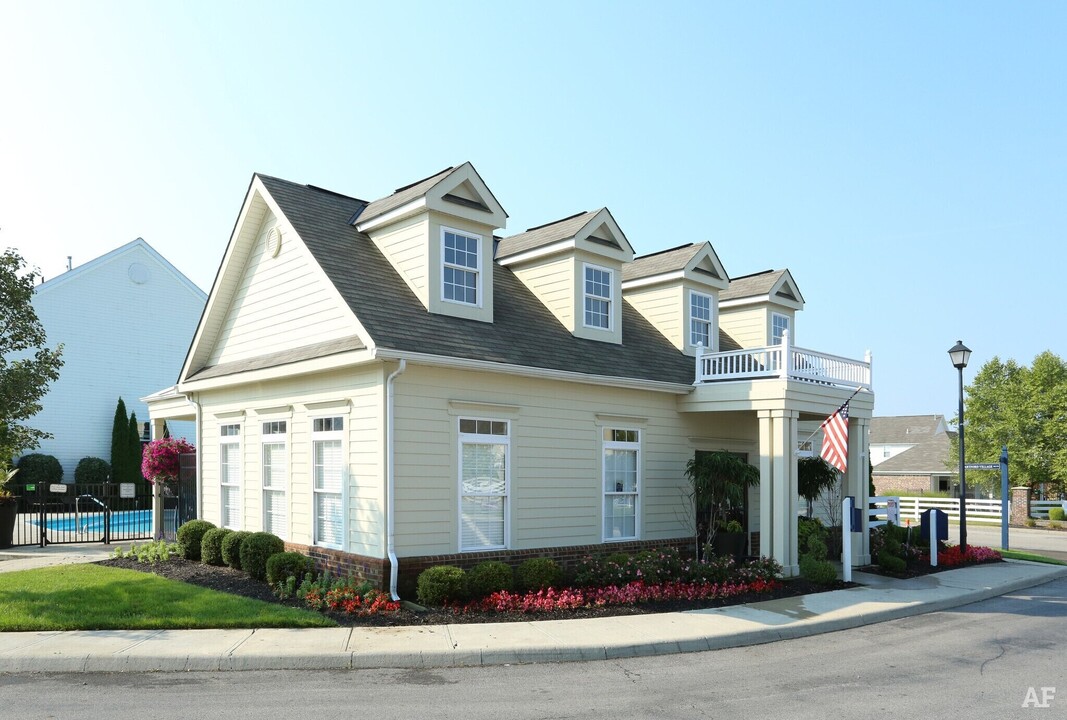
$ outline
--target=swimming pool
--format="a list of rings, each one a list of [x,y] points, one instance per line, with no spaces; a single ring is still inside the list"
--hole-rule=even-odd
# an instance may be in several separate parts
[[[81,533],[101,533],[104,529],[104,512],[84,512],[79,514],[71,513],[46,517],[45,527],[49,532],[66,533],[70,532]],[[110,529],[111,533],[140,534],[150,535],[152,531],[152,509],[111,512]],[[40,519],[31,519],[31,523],[40,527]]]

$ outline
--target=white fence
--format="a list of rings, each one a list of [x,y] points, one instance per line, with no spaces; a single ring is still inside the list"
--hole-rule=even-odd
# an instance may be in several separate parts
[[[885,524],[888,518],[896,511],[898,520],[893,521],[897,524],[902,520],[911,520],[918,521],[922,512],[928,509],[936,508],[944,511],[949,517],[958,519],[960,502],[959,498],[910,497],[877,496],[870,498],[869,523],[872,527]],[[969,498],[966,502],[968,519],[1000,523],[1001,518],[1001,501],[997,499],[979,499]],[[1049,508],[1062,506],[1061,501],[1031,501],[1031,517],[1039,519],[1048,519]]]

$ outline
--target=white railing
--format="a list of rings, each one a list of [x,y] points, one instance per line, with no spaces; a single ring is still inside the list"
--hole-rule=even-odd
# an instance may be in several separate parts
[[[696,357],[696,383],[763,378],[794,379],[821,384],[856,388],[871,387],[871,357],[868,351],[864,362],[792,346],[787,331],[780,345],[714,353],[698,347]]]
[[[1049,509],[1063,507],[1062,501],[1031,501],[1030,505],[1031,509],[1030,516],[1039,519],[1048,519]]]
[[[958,519],[960,502],[958,498],[906,497],[890,497],[871,497],[870,501],[884,507],[890,499],[896,501],[900,519],[918,521],[923,511],[936,508],[944,511],[949,517]],[[999,522],[1001,517],[1001,501],[997,499],[984,499],[968,498],[966,502],[968,519]],[[871,508],[869,517],[874,518],[879,509]],[[885,508],[880,506],[880,514],[884,516]]]

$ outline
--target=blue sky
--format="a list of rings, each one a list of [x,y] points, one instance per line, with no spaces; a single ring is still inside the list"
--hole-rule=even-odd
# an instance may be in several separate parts
[[[877,415],[955,413],[957,376],[945,352],[960,338],[975,351],[966,380],[994,355],[1027,363],[1045,349],[1064,357],[1063,247],[1067,228],[1067,3],[626,3],[37,2],[0,0],[0,247],[14,246],[49,278],[63,271],[69,254],[76,266],[140,236],[208,291],[253,171],[373,199],[450,165],[472,161],[511,216],[505,235],[580,211],[608,205],[639,255],[708,239],[732,276],[788,266],[808,302],[794,332],[799,345],[858,359],[873,351]]]

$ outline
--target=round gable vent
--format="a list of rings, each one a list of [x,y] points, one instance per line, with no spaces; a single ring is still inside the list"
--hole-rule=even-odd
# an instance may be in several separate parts
[[[148,282],[151,276],[149,269],[144,265],[138,262],[133,262],[128,269],[128,277],[134,284],[142,285]]]
[[[266,237],[265,242],[265,252],[272,258],[277,257],[280,252],[282,239],[282,234],[279,228],[276,226],[271,228]]]

